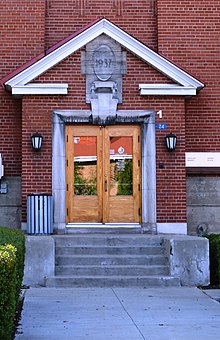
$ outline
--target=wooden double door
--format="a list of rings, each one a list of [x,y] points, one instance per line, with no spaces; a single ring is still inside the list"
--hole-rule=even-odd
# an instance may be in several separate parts
[[[135,223],[141,223],[141,145],[140,126],[136,125],[93,126],[85,125],[66,125],[66,181],[67,185],[66,194],[66,217],[67,223]]]

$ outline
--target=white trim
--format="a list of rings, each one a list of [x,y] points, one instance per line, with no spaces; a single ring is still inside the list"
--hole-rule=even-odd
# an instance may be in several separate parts
[[[204,87],[204,84],[179,68],[175,65],[146,46],[106,19],[102,19],[93,25],[77,35],[53,51],[18,74],[6,82],[5,85],[11,87],[21,85],[25,85],[45,72],[72,54],[103,33],[107,35],[119,43],[140,58],[173,80],[181,85],[194,88],[198,90]],[[47,88],[45,88],[45,95],[47,92]]]
[[[187,223],[157,223],[157,230],[158,234],[178,234],[187,235]]]
[[[207,168],[216,167],[220,168],[220,152],[186,152],[185,155],[185,161],[186,167],[209,167]]]
[[[173,84],[139,84],[140,95],[180,95],[189,96],[196,95],[197,93],[196,88],[191,86],[181,86]]]
[[[47,94],[56,94],[65,95],[67,94],[68,84],[50,84],[52,83],[46,84],[39,83],[35,83],[33,84],[29,84],[20,86],[16,86],[12,87],[12,94],[15,95],[27,95],[34,94],[32,95]]]
[[[89,223],[70,223],[66,224],[66,227],[69,228],[106,228],[104,229],[111,228],[141,228],[141,224],[137,223],[100,223],[93,222]]]
[[[78,156],[74,157],[74,162],[93,162],[97,160],[97,156]],[[128,154],[123,155],[115,154],[114,155],[110,155],[110,160],[117,160],[132,159],[132,155],[126,155]]]
[[[118,117],[139,117],[142,121],[142,204],[142,221],[143,229],[149,232],[156,232],[156,153],[155,130],[155,116],[154,111],[147,110],[145,111],[120,110],[116,112]],[[65,168],[66,164],[65,133],[65,124],[68,123],[74,122],[75,115],[77,115],[77,122],[80,122],[80,116],[81,118],[81,122],[88,123],[89,121],[90,111],[66,110],[58,110],[53,112],[52,154],[52,187],[54,207],[54,228],[56,229],[65,230],[66,225],[65,221],[66,217],[66,177]]]

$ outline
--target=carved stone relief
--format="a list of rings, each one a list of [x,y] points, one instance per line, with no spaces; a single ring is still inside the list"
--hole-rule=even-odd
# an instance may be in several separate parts
[[[93,99],[98,99],[99,95],[103,93],[105,94],[109,93],[111,98],[115,100],[117,99],[117,103],[122,103],[122,75],[126,73],[126,52],[123,52],[120,45],[115,41],[103,33],[102,35],[98,37],[86,45],[86,52],[82,52],[81,58],[81,62],[82,72],[86,77],[86,103],[91,103]]]

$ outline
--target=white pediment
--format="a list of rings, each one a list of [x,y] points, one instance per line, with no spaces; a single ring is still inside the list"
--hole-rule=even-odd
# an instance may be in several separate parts
[[[68,84],[58,83],[52,84],[30,83],[35,79],[87,44],[102,34],[105,34],[116,41],[139,58],[175,82],[175,84],[139,84],[140,95],[195,95],[205,85],[183,70],[142,43],[108,20],[103,18],[88,26],[85,29],[78,32],[49,49],[42,58],[32,63],[28,63],[26,69],[24,64],[21,71],[5,78],[4,85],[16,95],[29,94],[67,94],[68,90]]]

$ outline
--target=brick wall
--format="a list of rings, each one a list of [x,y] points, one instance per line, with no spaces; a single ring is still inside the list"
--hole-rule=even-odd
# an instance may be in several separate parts
[[[12,99],[11,94],[5,93],[4,89],[0,89],[0,124],[1,128],[0,149],[0,153],[2,154],[4,169],[5,176],[17,176],[21,174],[21,100],[17,99]]]
[[[105,17],[126,31],[152,48],[157,49],[156,21],[156,12],[155,7],[156,0],[140,0],[136,1],[132,0],[110,0],[106,1],[100,0],[65,0],[65,2],[60,0],[47,0],[46,23],[46,33],[45,37],[47,47],[50,47],[58,41],[77,31],[94,20],[101,17]]]
[[[159,52],[163,54],[175,63],[179,64],[184,69],[206,84],[206,88],[202,90],[198,96],[186,101],[186,107],[187,111],[186,118],[186,151],[220,151],[220,145],[219,130],[220,126],[219,115],[220,100],[219,79],[219,66],[220,62],[219,55],[219,36],[220,14],[220,2],[216,0],[208,2],[204,0],[198,0],[170,1],[158,0],[158,40]]]
[[[1,37],[0,78],[59,41],[96,19],[104,16],[136,38],[158,51],[206,84],[206,88],[196,97],[186,99],[178,97],[140,97],[137,84],[148,82],[171,82],[163,76],[128,53],[127,64],[127,75],[123,77],[123,104],[119,105],[118,109],[148,109],[163,110],[163,123],[167,124],[167,131],[157,131],[157,210],[158,222],[185,222],[185,178],[184,151],[219,151],[219,120],[218,116],[219,104],[219,51],[218,40],[220,17],[220,1],[188,0],[181,1],[161,0],[151,0],[110,0],[105,2],[101,0],[22,0],[0,1],[1,9],[0,17]],[[85,77],[81,75],[80,56],[79,51],[39,78],[38,81],[61,81],[69,83],[68,96],[31,96],[23,98],[22,127],[21,126],[21,100],[13,98],[1,88],[0,93],[0,114],[1,124],[4,134],[0,144],[5,163],[6,175],[19,175],[21,171],[21,157],[22,155],[23,196],[23,217],[25,221],[26,201],[26,194],[41,190],[51,194],[51,147],[52,113],[54,109],[87,109],[91,107],[85,103]],[[30,135],[37,130],[44,135],[43,147],[41,153],[33,153],[30,142]],[[165,150],[164,135],[171,131],[176,132],[178,140],[176,153],[169,153]],[[159,162],[164,162],[164,169],[158,169]],[[22,133],[22,154],[20,147]]]
[[[44,22],[45,4],[44,0],[31,1],[27,0],[10,0],[4,1],[0,0],[0,38],[0,78],[4,77],[10,72],[19,67],[36,55],[44,51]],[[9,94],[5,92],[3,88],[0,88],[0,117],[1,129],[4,133],[0,140],[0,152],[2,153],[6,176],[16,176],[21,175],[21,100],[14,98]]]

